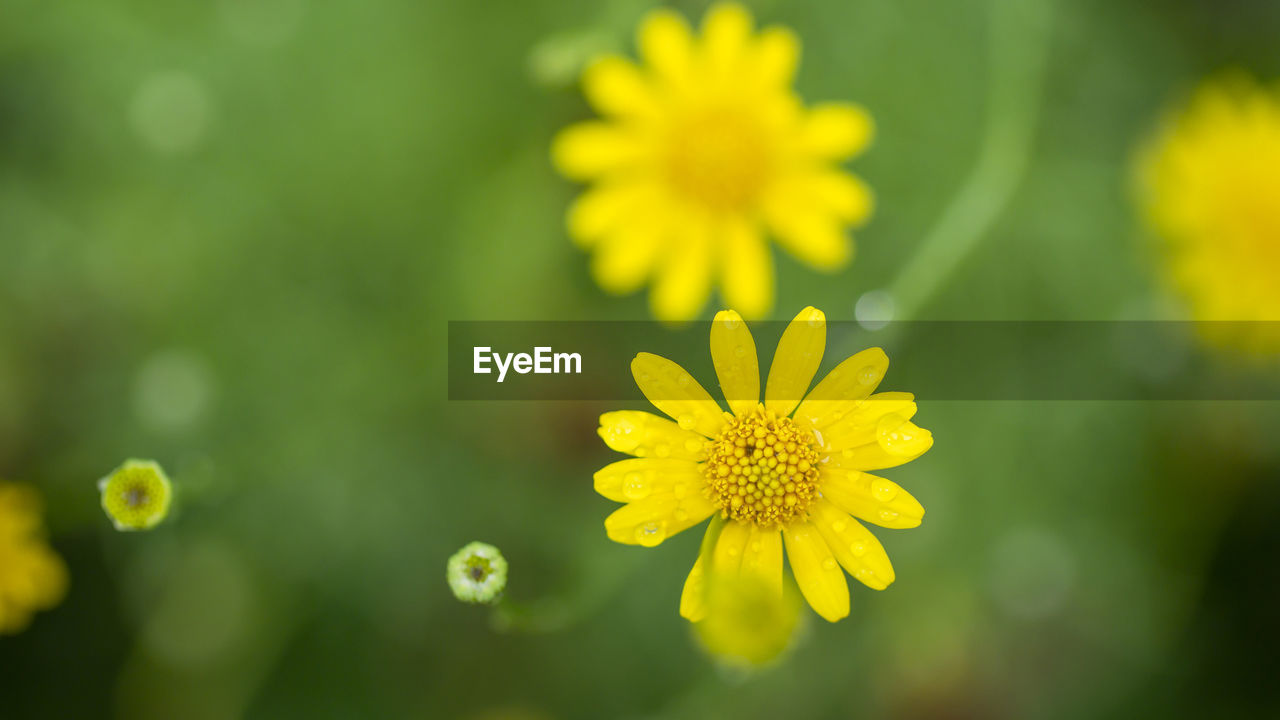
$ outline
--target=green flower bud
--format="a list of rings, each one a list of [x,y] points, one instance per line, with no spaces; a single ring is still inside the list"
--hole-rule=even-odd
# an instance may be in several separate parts
[[[160,466],[155,461],[132,460],[127,461],[108,476],[99,481],[102,507],[119,531],[147,530],[152,528],[167,517],[172,496],[171,483]]]
[[[447,565],[447,580],[454,595],[460,600],[467,603],[494,604],[499,600],[507,582],[507,562],[496,547],[482,542],[472,542],[461,549],[450,558]]]

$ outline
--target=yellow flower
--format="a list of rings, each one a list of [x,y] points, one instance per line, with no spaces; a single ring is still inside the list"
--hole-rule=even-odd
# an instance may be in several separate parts
[[[787,585],[782,593],[777,593],[771,585],[756,574],[738,574],[708,584],[706,595],[706,618],[693,624],[695,636],[702,647],[725,666],[748,670],[763,667],[778,659],[791,647],[800,626],[801,604],[793,585]]]
[[[766,231],[786,250],[815,269],[836,270],[853,257],[847,227],[861,223],[871,214],[872,194],[864,182],[839,169],[839,163],[866,148],[873,133],[871,118],[859,105],[829,103],[806,108],[790,87],[799,60],[799,41],[791,30],[771,26],[754,35],[750,13],[738,4],[720,4],[709,10],[697,39],[680,15],[662,9],[652,13],[640,25],[637,42],[644,66],[614,55],[592,63],[583,74],[584,94],[604,119],[574,125],[561,132],[552,145],[553,162],[566,177],[594,184],[570,207],[567,217],[569,235],[592,253],[592,274],[603,289],[623,295],[651,281],[651,308],[658,319],[677,322],[694,318],[705,304],[713,284],[718,283],[726,303],[751,318],[762,317],[773,305],[774,269]]]
[[[68,581],[66,569],[61,559],[48,545],[44,537],[41,502],[36,490],[26,486],[0,482],[0,634],[18,633],[27,626],[34,612],[51,608],[59,603],[64,595]]]
[[[1187,298],[1195,319],[1205,321],[1280,321],[1280,180],[1280,90],[1262,87],[1244,78],[1233,77],[1203,84],[1186,108],[1170,115],[1155,140],[1146,148],[1140,163],[1143,199],[1148,220],[1160,236],[1171,279]],[[1242,325],[1208,327],[1218,340],[1241,349],[1280,351],[1280,333],[1274,325]]]
[[[119,531],[149,530],[167,518],[172,496],[171,483],[160,466],[153,461],[129,460],[99,482],[102,507]]]
[[[919,526],[925,511],[915,499],[893,482],[865,472],[902,465],[931,448],[932,434],[910,422],[917,409],[912,394],[896,392],[873,393],[887,370],[888,358],[876,347],[846,358],[809,392],[824,351],[826,331],[825,315],[809,306],[790,323],[779,342],[761,403],[756,349],[750,332],[736,311],[718,312],[710,332],[711,357],[731,412],[725,412],[698,382],[675,362],[644,352],[632,360],[632,373],[644,396],[676,422],[637,410],[602,414],[599,433],[609,447],[636,457],[603,467],[594,477],[596,491],[608,499],[628,503],[605,519],[607,536],[620,543],[651,547],[715,514],[682,594],[680,613],[695,623],[707,616],[708,577],[754,576],[782,593],[784,547],[801,593],[818,614],[832,622],[849,614],[849,594],[842,567],[867,586],[883,590],[896,576],[880,542],[854,517],[892,529]]]

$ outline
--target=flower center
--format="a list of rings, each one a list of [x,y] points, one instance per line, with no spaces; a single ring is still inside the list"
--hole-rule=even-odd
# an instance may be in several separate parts
[[[713,442],[704,469],[712,494],[729,518],[742,522],[752,522],[763,527],[783,526],[804,517],[806,510],[817,495],[818,454],[812,445],[812,434],[799,428],[790,418],[779,418],[759,405],[752,414],[734,418]]]
[[[714,210],[731,210],[744,208],[753,202],[762,188],[768,169],[768,158],[764,148],[764,133],[752,119],[733,109],[715,109],[694,114],[676,125],[670,138],[666,166],[670,182],[685,195]]]

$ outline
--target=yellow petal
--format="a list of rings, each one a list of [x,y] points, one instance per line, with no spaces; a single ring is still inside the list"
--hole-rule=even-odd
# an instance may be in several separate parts
[[[874,134],[874,123],[865,109],[858,105],[847,103],[827,103],[814,106],[805,118],[802,125],[800,145],[802,152],[824,159],[840,160],[853,156],[867,147]]]
[[[619,543],[652,547],[707,518],[718,508],[700,492],[692,491],[679,498],[673,493],[656,494],[621,507],[606,518],[605,527],[609,538]]]
[[[848,615],[850,609],[848,589],[844,574],[832,552],[818,530],[810,522],[790,525],[783,532],[787,556],[801,592],[810,605],[824,619],[834,622]]]
[[[817,528],[838,561],[853,577],[869,587],[879,590],[884,589],[896,579],[891,563],[879,540],[866,528],[843,511],[829,503],[820,500],[811,506],[811,523]]]
[[[773,306],[775,281],[772,257],[770,249],[757,225],[741,218],[735,218],[725,224],[722,245],[721,275],[722,293],[727,304],[747,318],[756,319],[764,317]]]
[[[759,370],[755,345],[749,330],[739,314],[731,310],[718,312],[711,328],[710,341],[712,358],[722,391],[732,411],[738,416],[751,412],[759,404],[760,388]]]
[[[687,578],[682,591],[680,606],[680,614],[691,622],[698,622],[705,618],[707,613],[706,597],[707,593],[706,580],[706,572],[711,562],[712,553],[725,522],[718,516],[713,516],[704,535],[697,560]]]
[[[825,314],[812,307],[806,307],[791,321],[779,341],[769,373],[766,388],[766,408],[780,416],[788,416],[797,406],[807,391],[821,361],[825,346]]]
[[[639,411],[615,411],[602,414],[600,420],[599,435],[611,449],[643,458],[672,458],[696,461],[706,460],[706,439],[694,432],[681,429],[676,423],[647,412]]]
[[[709,295],[712,277],[712,246],[703,221],[695,221],[684,227],[684,237],[674,237],[667,246],[668,251],[653,286],[650,297],[651,310],[658,319],[667,322],[686,322],[693,319],[704,306]]]
[[[932,446],[933,440],[930,432],[915,425],[898,414],[889,414],[880,419],[877,425],[875,442],[834,452],[829,455],[829,466],[852,470],[877,470],[899,466],[917,458]]]
[[[838,365],[818,384],[796,410],[796,419],[820,430],[838,420],[837,413],[841,413],[841,417],[856,408],[856,403],[869,397],[883,378],[888,366],[888,356],[879,348],[869,348],[847,358]]]
[[[695,431],[707,437],[713,437],[723,428],[725,421],[723,411],[702,386],[677,363],[657,355],[641,352],[631,362],[631,370],[639,388],[654,406],[675,420],[681,429]]]
[[[741,5],[734,3],[721,3],[712,7],[705,15],[702,26],[702,49],[709,67],[720,73],[730,72],[744,56],[752,31],[753,20],[748,10]]]
[[[611,463],[594,474],[594,486],[597,493],[609,499],[619,502],[636,502],[652,496],[668,494],[681,495],[692,492],[700,492],[705,485],[705,479],[698,464],[690,460],[682,459],[634,458]]]
[[[921,504],[909,493],[893,482],[861,471],[830,468],[824,468],[820,481],[820,489],[823,497],[842,510],[864,520],[884,527],[898,529],[920,526],[925,511]]]
[[[712,552],[712,561],[710,569],[714,575],[735,576],[740,571],[743,558],[751,533],[751,529],[748,525],[734,521],[726,521]]]
[[[764,529],[752,525],[748,540],[744,549],[739,574],[758,577],[777,593],[781,595],[783,588],[783,543],[781,533],[776,529]]]
[[[621,229],[607,236],[592,256],[590,267],[592,277],[601,288],[607,292],[620,295],[627,294],[640,288],[651,275],[665,245],[664,238],[648,223],[637,223]]]
[[[633,167],[643,156],[643,145],[634,135],[625,130],[604,122],[592,121],[575,124],[561,131],[554,139],[552,145],[552,160],[557,169],[565,176],[577,180],[588,180]]]
[[[682,16],[666,8],[651,11],[642,22],[639,28],[637,42],[641,57],[657,76],[670,83],[683,84],[690,71],[693,42],[690,29]]]
[[[903,392],[876,393],[865,400],[835,406],[831,413],[823,418],[825,425],[814,425],[818,435],[820,452],[835,454],[850,448],[876,443],[878,429],[882,418],[892,414],[909,420],[917,413],[917,407],[912,394]]]
[[[585,71],[583,77],[584,93],[592,106],[603,115],[618,117],[650,117],[658,112],[655,97],[648,81],[632,62],[622,57],[609,55],[594,61]]]
[[[623,182],[598,185],[586,191],[574,200],[566,216],[566,224],[569,235],[580,247],[588,248],[610,233],[624,227],[637,216],[642,216],[646,206],[652,207],[657,198],[657,190],[652,184],[637,182]]]
[[[840,222],[832,213],[822,210],[813,197],[796,194],[796,188],[786,187],[767,193],[764,199],[763,211],[767,224],[781,247],[801,261],[819,270],[832,271],[844,267],[853,258],[853,243]]]
[[[874,195],[870,187],[859,178],[843,171],[833,170],[810,170],[799,174],[789,181],[795,183],[807,197],[843,223],[854,225],[860,224],[870,216],[874,207]]]
[[[799,63],[800,49],[800,42],[796,34],[787,28],[771,27],[763,30],[757,39],[755,49],[757,78],[762,87],[771,88],[790,88]]]

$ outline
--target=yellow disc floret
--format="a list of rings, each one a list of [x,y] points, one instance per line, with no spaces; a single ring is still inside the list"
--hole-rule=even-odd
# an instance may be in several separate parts
[[[814,439],[811,433],[798,427],[791,418],[777,416],[759,405],[754,412],[733,418],[712,444],[704,470],[713,500],[719,503],[725,517],[766,527],[782,527],[796,520],[803,520],[810,504],[817,495],[819,455],[813,446]]]
[[[129,460],[99,483],[102,506],[118,530],[145,530],[153,527],[167,517],[172,493],[170,481],[157,463],[151,461]]]

